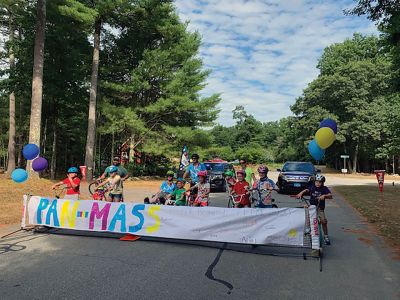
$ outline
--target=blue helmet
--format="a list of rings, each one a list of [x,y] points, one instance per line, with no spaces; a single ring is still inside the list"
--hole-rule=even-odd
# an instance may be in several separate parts
[[[70,167],[67,172],[68,173],[78,173],[79,172],[77,168],[75,167]]]
[[[114,166],[110,166],[109,171],[109,173],[113,173],[118,172],[118,167]]]

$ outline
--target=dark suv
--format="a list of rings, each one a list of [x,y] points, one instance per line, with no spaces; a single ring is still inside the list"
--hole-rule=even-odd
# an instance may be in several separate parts
[[[281,169],[276,169],[281,173],[279,173],[277,185],[278,185],[280,193],[290,192],[291,193],[297,193],[304,189],[308,188],[309,183],[313,181],[315,177],[315,174],[320,171],[315,168],[313,164],[309,162],[286,162]]]
[[[209,162],[204,162],[208,172],[208,176],[211,189],[212,192],[221,191],[219,192],[224,192],[226,191],[226,187],[225,183],[224,174],[226,171],[231,170],[234,172],[234,169],[233,165],[227,162],[223,161],[214,162],[212,161],[207,161]]]

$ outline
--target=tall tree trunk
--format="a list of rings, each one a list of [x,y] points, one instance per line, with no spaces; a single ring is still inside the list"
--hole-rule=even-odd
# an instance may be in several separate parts
[[[15,106],[15,94],[13,88],[9,96],[9,129],[8,152],[8,156],[7,173],[10,174],[15,168],[15,140],[16,128],[15,119],[16,115]],[[12,15],[10,13],[9,20],[9,41],[10,45],[9,52],[10,76],[10,78],[14,78],[15,58],[13,50],[14,34],[14,23]]]
[[[52,151],[51,164],[50,168],[51,178],[53,180],[55,180],[56,176],[56,167],[57,151],[57,147],[56,149],[57,143],[57,123],[55,119],[53,126],[53,136]]]
[[[42,142],[41,146],[43,155],[46,153],[46,149],[47,137],[47,133],[48,127],[47,129],[48,119],[46,118],[45,122],[44,131],[43,129],[44,135],[42,141]]]
[[[393,176],[396,172],[395,171],[395,157],[393,154],[392,158],[392,162]]]
[[[87,180],[92,180],[93,176],[94,152],[95,142],[96,120],[96,105],[97,87],[98,79],[99,59],[100,41],[101,21],[97,20],[95,24],[93,56],[91,80],[90,95],[89,103],[88,124],[87,139],[86,143],[85,164],[87,167]]]
[[[352,172],[355,173],[357,172],[357,165],[358,155],[359,149],[359,145],[358,140],[357,142],[354,153],[353,158],[353,167]]]
[[[44,54],[45,29],[46,19],[46,0],[37,0],[37,10],[36,31],[35,35],[34,58],[32,88],[31,111],[30,121],[29,142],[38,145],[40,148],[41,126],[42,97],[43,74]],[[27,171],[29,171],[32,176],[39,176],[31,169],[31,162],[28,160],[27,167]]]

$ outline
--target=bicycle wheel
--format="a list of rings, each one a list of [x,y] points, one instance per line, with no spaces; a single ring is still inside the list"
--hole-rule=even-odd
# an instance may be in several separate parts
[[[98,185],[96,181],[91,183],[90,183],[88,188],[91,195],[93,195],[95,193],[97,185]]]
[[[228,203],[227,207],[230,208],[232,208],[234,206],[232,196],[229,196],[228,199]]]
[[[322,226],[320,222],[320,220],[318,220],[318,224],[319,240],[319,245],[321,250],[324,244],[324,240]],[[322,253],[322,250],[321,251]]]

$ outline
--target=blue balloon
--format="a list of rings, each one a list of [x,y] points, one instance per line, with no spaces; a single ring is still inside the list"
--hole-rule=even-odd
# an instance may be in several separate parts
[[[19,169],[15,169],[11,174],[11,176],[12,180],[18,183],[21,183],[27,180],[28,176],[28,173],[23,169],[17,168]]]
[[[325,150],[320,148],[317,143],[315,139],[309,143],[308,148],[310,154],[315,160],[320,161],[323,159],[325,152]]]
[[[319,128],[326,127],[330,128],[335,132],[333,133],[337,134],[337,125],[336,121],[332,120],[334,119],[327,118],[320,122]]]
[[[34,144],[28,144],[23,147],[23,155],[25,159],[30,160],[31,160],[35,158],[39,155],[40,150],[38,146]]]

